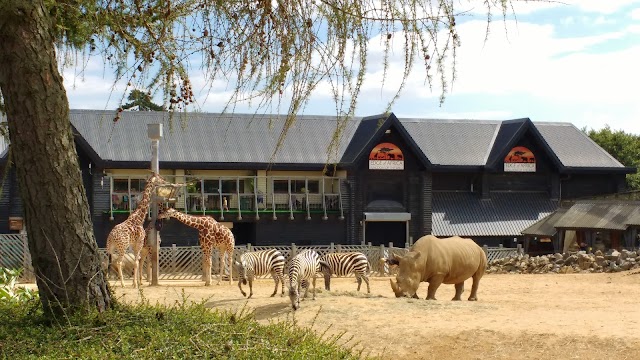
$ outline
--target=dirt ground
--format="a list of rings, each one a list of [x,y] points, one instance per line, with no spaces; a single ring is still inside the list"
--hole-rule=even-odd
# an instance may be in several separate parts
[[[477,302],[450,302],[454,292],[453,284],[439,287],[436,301],[425,301],[427,284],[423,283],[418,292],[421,299],[395,299],[387,278],[371,277],[371,295],[365,292],[356,293],[355,278],[332,279],[332,292],[324,291],[324,280],[317,280],[317,299],[303,301],[300,309],[293,314],[288,296],[269,298],[273,288],[273,279],[259,279],[255,285],[253,299],[243,298],[235,282],[205,287],[201,281],[162,281],[160,286],[142,286],[142,295],[152,302],[171,304],[182,299],[182,289],[193,302],[208,298],[207,305],[214,309],[239,309],[245,307],[253,311],[257,320],[264,323],[294,317],[299,325],[311,327],[321,333],[332,334],[345,333],[341,342],[364,350],[364,355],[378,355],[386,359],[601,359],[640,359],[640,274],[610,274],[485,275],[480,284]],[[138,301],[141,293],[131,288],[131,281],[124,289],[114,282],[115,296],[127,301]],[[465,299],[471,284],[469,280],[466,285]]]

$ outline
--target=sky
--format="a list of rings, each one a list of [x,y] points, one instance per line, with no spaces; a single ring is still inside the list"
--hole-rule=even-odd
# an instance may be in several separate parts
[[[405,90],[390,110],[399,117],[454,119],[501,120],[528,118],[535,122],[570,122],[579,128],[600,129],[607,125],[614,129],[640,135],[640,101],[637,88],[640,82],[640,0],[566,0],[549,3],[514,3],[515,17],[511,15],[505,20],[495,15],[490,27],[489,39],[485,42],[487,23],[482,1],[461,1],[460,9],[466,13],[456,19],[462,45],[457,54],[457,78],[450,89],[443,104],[439,101],[441,89],[437,86],[430,90],[425,84],[424,70],[418,68],[411,76]],[[112,71],[91,60],[80,77],[78,69],[68,68],[62,72],[72,109],[115,109],[124,92],[124,86],[113,86]],[[370,67],[359,98],[356,116],[367,116],[384,112],[394,92],[390,90],[403,71],[401,52],[392,54],[389,74],[383,89],[379,63],[375,63],[379,47],[372,38]],[[200,87],[195,79],[194,89],[201,111],[222,112],[228,91],[222,84],[209,88]],[[328,92],[319,87],[304,111],[308,115],[335,115],[335,106]],[[241,104],[235,112],[254,112],[253,108]]]

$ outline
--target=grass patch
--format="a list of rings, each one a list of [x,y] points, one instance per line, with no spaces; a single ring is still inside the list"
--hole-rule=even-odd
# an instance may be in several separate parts
[[[0,358],[32,359],[53,358],[80,358],[85,359],[130,358],[161,359],[172,358],[259,359],[287,358],[292,359],[357,359],[364,356],[338,344],[344,342],[340,336],[323,339],[311,329],[297,327],[294,320],[290,320],[263,325],[257,323],[251,313],[241,311],[237,313],[213,311],[205,307],[203,303],[188,303],[186,297],[182,303],[169,307],[162,305],[152,305],[147,302],[136,304],[117,304],[113,310],[102,313],[85,314],[71,317],[52,319],[43,317],[38,301],[20,303],[0,302]]]

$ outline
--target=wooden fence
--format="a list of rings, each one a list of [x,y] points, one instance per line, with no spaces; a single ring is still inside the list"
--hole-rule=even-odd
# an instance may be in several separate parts
[[[263,250],[276,248],[282,252],[288,262],[293,256],[301,251],[309,249],[315,250],[321,255],[334,252],[348,252],[355,251],[364,253],[369,260],[372,276],[385,276],[391,274],[391,269],[380,259],[389,257],[393,254],[403,255],[409,249],[382,245],[378,246],[366,245],[343,245],[330,243],[329,245],[301,246],[294,244],[279,246],[261,246],[243,245],[235,247],[234,256],[234,262],[245,252]],[[159,280],[199,280],[202,276],[202,252],[199,247],[179,247],[174,245],[169,247],[160,247],[159,264],[160,271]],[[33,270],[27,243],[27,236],[22,234],[14,234],[4,235],[0,234],[0,267],[23,269],[21,281],[34,281]],[[522,253],[522,248],[490,248],[485,246],[484,249],[488,257],[489,261]],[[212,274],[218,275],[219,270],[219,254],[214,250]],[[130,264],[125,264],[123,271],[125,277],[129,278],[133,275]],[[100,252],[106,265],[106,249],[101,247]],[[117,278],[116,272],[112,269],[109,275],[113,279]],[[143,269],[143,274],[147,274],[145,262]],[[227,262],[225,274],[228,274],[229,267]],[[237,276],[234,271],[233,276]],[[235,270],[234,266],[230,267]]]

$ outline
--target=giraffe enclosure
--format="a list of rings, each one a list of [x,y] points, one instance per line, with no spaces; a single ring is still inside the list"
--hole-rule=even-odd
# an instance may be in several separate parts
[[[454,291],[453,285],[443,285],[439,288],[436,301],[425,301],[427,283],[421,284],[418,293],[421,299],[395,299],[387,277],[371,277],[371,295],[357,291],[354,277],[332,279],[332,292],[325,291],[323,279],[316,280],[317,299],[303,301],[299,310],[293,313],[288,296],[269,298],[274,286],[272,278],[258,279],[254,284],[254,297],[248,300],[241,295],[236,282],[231,286],[227,283],[205,287],[200,280],[164,280],[158,287],[142,286],[142,295],[152,303],[174,304],[181,301],[183,288],[190,302],[205,300],[209,308],[236,310],[244,308],[253,312],[257,321],[265,323],[294,317],[300,326],[312,326],[318,333],[336,334],[344,332],[343,340],[370,355],[379,355],[386,359],[599,359],[605,358],[640,359],[640,275],[623,272],[610,274],[486,274],[480,283],[479,302],[451,302]],[[124,289],[113,281],[115,296],[125,301],[138,302],[141,293],[131,287],[131,280]],[[463,299],[471,286],[468,280]]]

